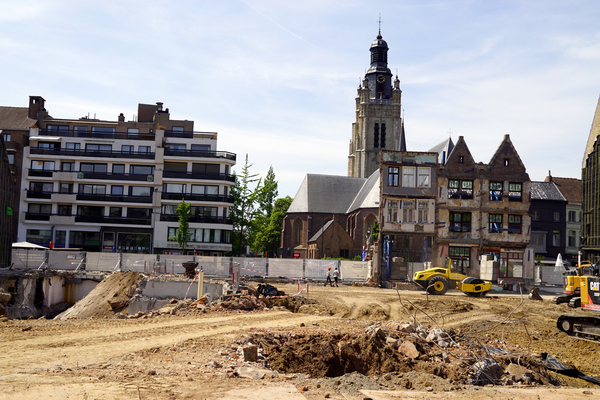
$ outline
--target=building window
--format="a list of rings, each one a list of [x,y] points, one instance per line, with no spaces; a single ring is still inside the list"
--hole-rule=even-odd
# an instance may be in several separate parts
[[[52,231],[48,229],[49,230],[28,229],[26,232],[26,241],[31,243],[48,245],[51,240]]]
[[[3,138],[4,142],[10,142],[11,140],[11,134],[3,134]]]
[[[185,151],[186,149],[186,145],[184,142],[183,144],[179,143],[169,143],[168,145],[167,143],[167,148],[171,150],[180,151]]]
[[[151,146],[139,146],[138,148],[138,152],[141,153],[150,153]]]
[[[462,164],[463,162],[464,164],[464,156],[459,156],[459,158],[458,162]]]
[[[53,191],[53,183],[51,182],[30,182],[29,189],[30,192],[39,193],[52,193]]]
[[[195,216],[211,217],[217,217],[218,215],[218,207],[205,207],[207,206],[200,207],[196,206],[192,206],[190,209],[191,214]]]
[[[55,165],[54,161],[33,160],[31,162],[31,169],[39,171],[54,171],[54,165]]]
[[[191,194],[208,195],[218,195],[219,187],[216,185],[192,185],[191,188]]]
[[[490,214],[489,217],[489,232],[492,233],[498,233],[502,232],[502,214]]]
[[[414,188],[415,186],[415,167],[402,167],[403,179],[402,186],[405,187],[410,187]]]
[[[29,214],[33,214],[50,215],[52,212],[52,205],[50,204],[41,204],[29,203],[28,206],[28,212]]]
[[[124,193],[124,186],[120,185],[112,185],[111,188],[111,195],[120,196],[122,196]]]
[[[128,218],[141,219],[149,219],[151,215],[151,209],[147,208],[131,208],[131,207],[127,209],[127,216]]]
[[[111,152],[112,150],[112,145],[106,144],[86,144],[86,151],[96,152]]]
[[[88,130],[87,126],[79,126],[75,125],[77,126],[73,126],[73,131],[77,133],[83,133],[88,131]],[[80,136],[76,134],[73,136],[77,137]]]
[[[465,199],[473,199],[473,180],[449,180],[448,187],[448,198]]]
[[[546,241],[546,232],[531,232],[530,244],[534,246],[537,246],[542,247],[545,251]]]
[[[61,132],[64,133],[69,131],[69,126],[55,125],[47,125],[46,130],[53,133],[57,133]]]
[[[509,215],[508,218],[508,227],[509,233],[513,233],[518,234],[522,233],[522,217],[519,215]]]
[[[402,202],[403,216],[402,222],[411,223],[415,222],[414,221],[414,201],[410,200],[406,200]]]
[[[163,192],[166,193],[185,194],[186,192],[186,184],[165,183],[164,185],[163,183]]]
[[[75,170],[75,163],[73,162],[62,162],[61,165],[61,171],[64,172],[74,172]]]
[[[64,248],[66,244],[66,231],[57,230],[55,233],[55,246]]]
[[[418,187],[421,188],[428,188],[431,186],[430,183],[430,175],[431,169],[429,168],[425,168],[419,167],[418,170]]]
[[[176,239],[178,228],[176,227],[168,227],[167,240],[170,241],[176,241]]]
[[[59,183],[59,193],[64,194],[73,194],[73,184],[71,183]]]
[[[192,144],[191,147],[192,152],[210,152],[210,145],[194,144]]]
[[[103,163],[81,163],[80,166],[80,171],[83,172],[105,174],[107,173],[107,164]]]
[[[70,205],[58,205],[58,215],[69,216],[71,216],[72,212],[72,206]]]
[[[397,201],[388,201],[387,206],[387,222],[398,222],[398,208],[399,202]]]
[[[509,183],[509,201],[516,201],[521,202],[522,200],[522,184],[520,183]]]
[[[112,169],[112,173],[115,174],[124,174],[125,172],[125,165],[123,164],[113,164]]]
[[[554,212],[553,213],[553,221],[556,222],[560,222],[560,212],[556,211]]]
[[[122,217],[122,207],[109,207],[109,216],[112,217]]]
[[[130,168],[130,174],[141,175],[153,175],[154,167],[155,166],[143,165],[131,165]]]
[[[10,165],[14,165],[15,157],[15,155],[10,153],[6,154],[8,155],[8,161]]]
[[[78,206],[77,211],[77,215],[82,216],[92,216],[103,217],[104,215],[104,207],[100,206]]]
[[[121,148],[121,153],[133,153],[134,149],[134,146],[132,145],[122,145]]]
[[[568,240],[568,246],[571,247],[577,247],[576,242],[576,231],[572,230],[569,231]]]
[[[560,245],[560,231],[553,231],[553,246],[559,247]]]
[[[580,222],[577,219],[577,212],[575,211],[569,211],[568,214],[568,221],[571,222]]]
[[[510,163],[509,164],[509,159],[504,159],[504,166],[507,167],[508,167]]]
[[[429,215],[429,202],[427,201],[419,201],[418,204],[418,222],[421,223],[428,223],[429,221],[428,217]]]
[[[92,128],[92,132],[104,134],[108,134],[115,133],[115,128],[113,127],[103,127],[95,126],[93,127]]]
[[[503,182],[490,182],[490,201],[502,201]]]
[[[129,189],[129,195],[132,196],[151,196],[152,194],[152,187],[151,187],[130,186]]]
[[[532,220],[537,221],[541,220],[540,219],[540,211],[538,210],[534,210],[532,214]]]
[[[381,125],[380,145],[381,148],[385,148],[386,144],[386,125],[387,124],[383,123]]]
[[[302,243],[302,239],[303,223],[301,219],[296,219],[293,224],[293,232],[292,243],[292,247],[296,247]]]
[[[79,193],[82,194],[106,195],[106,185],[86,184],[79,184]]]
[[[397,167],[388,167],[388,186],[397,187],[399,186],[399,168]]]
[[[379,124],[377,123],[375,123],[374,128],[374,148],[378,148],[379,146]]]
[[[66,143],[65,144],[65,148],[68,150],[80,150],[80,143],[68,142]]]
[[[471,213],[460,213],[450,212],[450,223],[449,230],[452,232],[471,232]]]

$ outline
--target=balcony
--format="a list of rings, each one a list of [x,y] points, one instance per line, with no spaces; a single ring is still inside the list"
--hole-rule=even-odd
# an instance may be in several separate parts
[[[202,132],[184,131],[180,131],[164,130],[164,137],[186,138],[190,139],[195,137],[198,138],[198,137],[203,138],[216,139],[218,133],[214,132]]]
[[[152,196],[139,196],[119,195],[97,194],[90,194],[78,193],[75,200],[82,201],[87,201],[110,202],[123,202],[146,203],[152,203]]]
[[[91,179],[114,180],[123,180],[136,181],[153,182],[154,180],[154,175],[142,174],[114,173],[106,172],[105,173],[93,172],[78,172],[77,174],[78,178],[83,179]]]
[[[60,148],[56,149],[35,147],[30,147],[30,155],[44,155],[63,156],[72,158],[79,157],[89,157],[112,158],[141,159],[155,159],[155,152],[123,151],[112,150],[110,151],[96,150],[72,149]]]
[[[209,174],[203,173],[185,172],[169,171],[165,170],[163,173],[163,178],[174,178],[190,180],[203,180],[226,181],[235,182],[235,178],[234,175],[226,174]]]
[[[116,132],[110,133],[106,132],[78,131],[63,131],[40,129],[38,134],[41,136],[75,137],[86,138],[111,139],[134,140],[139,140],[154,141],[156,136],[152,133],[143,133],[121,132]]]
[[[196,194],[184,193],[167,193],[163,192],[160,197],[164,200],[176,200],[181,201],[182,199],[186,200],[197,201],[218,202],[229,203],[233,203],[233,196],[217,195]]]
[[[203,223],[207,223],[222,224],[233,225],[233,220],[228,217],[219,217],[203,216],[197,215],[199,216],[190,216],[188,222]],[[160,221],[178,221],[179,216],[174,214],[160,214]]]
[[[33,213],[26,212],[25,214],[25,218],[26,220],[39,221],[49,221],[50,219],[51,214]]]
[[[151,225],[151,218],[137,218],[121,217],[99,216],[94,216],[77,215],[75,218],[75,222],[93,223],[102,224],[116,224],[139,225]]]
[[[52,195],[53,192],[43,192],[26,190],[28,199],[51,199]]]
[[[227,159],[235,161],[236,159],[236,154],[228,152],[214,151],[191,150],[185,149],[186,150],[170,149],[165,146],[164,153],[165,156],[188,157],[211,158],[216,158]]]
[[[33,177],[50,177],[50,179],[53,175],[54,170],[45,170],[29,169],[28,172],[28,176]]]

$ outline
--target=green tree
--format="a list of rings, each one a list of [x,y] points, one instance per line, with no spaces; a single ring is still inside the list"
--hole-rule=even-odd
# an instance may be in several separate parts
[[[192,234],[189,229],[189,219],[191,215],[191,203],[186,203],[183,198],[176,209],[175,208],[175,212],[179,217],[179,226],[177,231],[173,238],[179,244],[179,248],[185,252],[185,247],[187,246]]]
[[[275,200],[278,194],[278,184],[272,166],[271,166],[264,180],[261,180],[262,184],[259,184],[256,190],[256,213],[252,223],[252,227],[249,238],[249,242],[253,251],[262,253],[267,250],[264,241],[265,240],[264,233],[268,228],[273,210]]]
[[[283,219],[287,211],[293,200],[290,196],[285,196],[287,197],[276,199],[270,216],[267,220],[263,215],[257,220],[266,221],[263,225],[255,227],[255,234],[253,244],[253,249],[258,252],[275,252],[279,248]]]
[[[258,174],[251,174],[250,169],[253,165],[249,163],[247,153],[245,163],[239,175],[234,172],[235,183],[231,190],[231,194],[234,199],[234,205],[231,209],[231,217],[233,221],[233,250],[234,254],[239,255],[244,251],[244,247],[249,243],[249,239],[252,222],[256,215],[256,206],[257,192],[260,188],[262,181],[258,178]],[[257,183],[253,189],[254,183]]]

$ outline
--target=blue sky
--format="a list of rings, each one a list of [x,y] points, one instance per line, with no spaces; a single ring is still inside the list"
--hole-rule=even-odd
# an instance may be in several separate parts
[[[300,2],[259,0],[183,1],[142,1],[0,0],[0,106],[27,106],[29,95],[41,95],[51,116],[74,119],[88,114],[114,121],[121,112],[131,120],[139,103],[163,102],[174,119],[194,119],[196,131],[218,131],[218,149],[238,154],[238,172],[247,153],[254,172],[264,176],[271,165],[279,181],[279,194],[294,196],[306,173],[347,175],[348,147],[355,108],[356,89],[369,64],[369,47],[377,34],[379,13],[382,19],[381,32],[390,47],[388,65],[401,81],[408,150],[425,151],[449,137],[464,137],[476,161],[488,162],[505,135],[509,134],[532,180],[543,180],[551,169],[553,176],[580,178],[582,158],[600,92],[600,1],[511,1],[467,0],[347,1],[307,0]]]

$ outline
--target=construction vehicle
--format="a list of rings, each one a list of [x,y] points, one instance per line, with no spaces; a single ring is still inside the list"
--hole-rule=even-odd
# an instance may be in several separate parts
[[[593,276],[593,265],[588,261],[583,261],[574,269],[565,271],[563,274],[563,294],[558,295],[553,298],[553,301],[557,304],[574,302],[575,304],[580,298],[581,276]]]
[[[557,326],[558,330],[566,333],[570,336],[599,343],[600,343],[600,316],[591,315],[587,316],[563,314],[557,320]],[[581,285],[580,296],[581,297],[572,299],[569,305],[579,303],[584,311],[585,310],[600,312],[600,276],[580,276]],[[574,303],[574,299],[580,300]]]
[[[430,294],[437,295],[442,295],[446,293],[448,289],[453,288],[460,290],[468,296],[477,297],[483,297],[492,287],[491,282],[487,282],[479,278],[473,277],[469,277],[463,273],[462,269],[459,270],[455,264],[453,267],[453,260],[448,257],[448,263],[446,268],[431,268],[415,272],[413,276],[413,281],[419,285]]]

